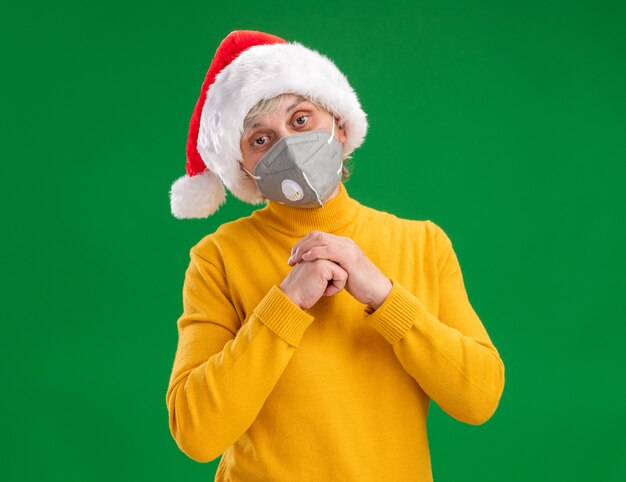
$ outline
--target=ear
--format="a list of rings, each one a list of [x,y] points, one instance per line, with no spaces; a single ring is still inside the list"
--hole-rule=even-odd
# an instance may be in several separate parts
[[[346,142],[347,138],[345,126],[342,125],[341,128],[339,125],[340,119],[336,117],[335,116],[336,126],[336,136],[339,141],[343,144]]]

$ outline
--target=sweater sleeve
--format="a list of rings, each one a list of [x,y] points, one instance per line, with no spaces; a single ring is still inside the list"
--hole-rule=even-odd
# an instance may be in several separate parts
[[[392,290],[382,305],[375,312],[370,306],[366,307],[366,322],[380,333],[393,347],[394,352],[404,368],[419,384],[428,396],[438,404],[442,410],[459,421],[474,425],[485,423],[496,410],[504,388],[505,372],[503,361],[468,299],[459,263],[449,238],[440,227],[435,225],[438,266],[438,279],[440,298],[439,316],[437,318],[425,308],[419,299],[392,277]]]
[[[245,432],[254,421],[294,353],[305,331],[314,318],[295,304],[274,284],[257,305],[245,323],[241,324],[229,297],[228,285],[223,274],[216,266],[204,259],[192,248],[183,286],[183,312],[177,322],[178,332],[178,343],[166,396],[170,431],[180,449],[191,458],[199,462],[212,461]]]

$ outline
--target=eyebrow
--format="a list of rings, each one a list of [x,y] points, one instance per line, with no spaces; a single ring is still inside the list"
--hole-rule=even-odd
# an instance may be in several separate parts
[[[301,98],[295,102],[291,105],[285,110],[285,114],[289,112],[299,105],[304,102],[308,102],[308,99],[302,98]],[[250,131],[251,130],[262,125],[262,124],[256,122],[250,127]]]

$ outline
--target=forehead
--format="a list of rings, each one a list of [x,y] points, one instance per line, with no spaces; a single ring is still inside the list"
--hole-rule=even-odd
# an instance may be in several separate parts
[[[274,104],[269,110],[263,108],[261,111],[255,118],[250,128],[258,127],[266,121],[270,121],[274,118],[280,118],[286,115],[290,115],[296,107],[303,103],[307,103],[309,107],[316,109],[315,105],[305,97],[301,95],[291,94],[283,94],[279,99],[278,103]]]

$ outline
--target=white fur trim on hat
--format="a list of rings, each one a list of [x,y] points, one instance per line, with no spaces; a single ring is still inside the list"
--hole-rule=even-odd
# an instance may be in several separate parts
[[[243,158],[240,147],[240,140],[243,133],[243,121],[250,110],[258,101],[286,93],[299,94],[314,100],[339,117],[341,126],[345,126],[347,139],[344,145],[344,159],[361,145],[367,132],[368,124],[356,94],[346,78],[329,58],[296,42],[253,46],[245,50],[219,73],[208,90],[200,121],[197,148],[208,169],[214,172],[234,195],[243,201],[255,204],[262,202],[262,194],[239,167],[239,163]]]
[[[172,185],[170,191],[170,201],[171,211],[174,216],[179,219],[196,218],[205,218],[214,213],[225,201],[225,191],[224,186],[214,173],[207,171],[191,176],[185,175],[177,179]]]

